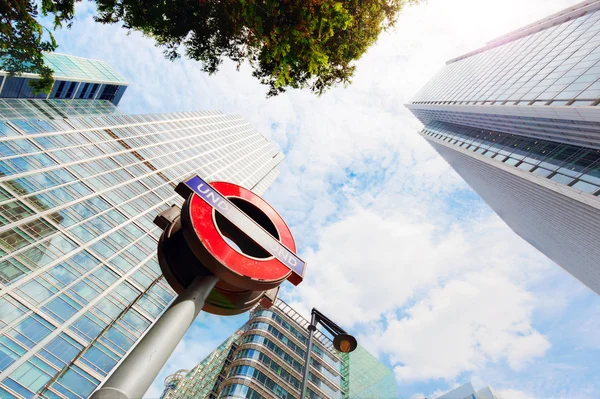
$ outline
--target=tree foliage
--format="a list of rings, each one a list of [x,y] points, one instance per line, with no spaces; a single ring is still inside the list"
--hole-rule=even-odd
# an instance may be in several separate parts
[[[52,70],[44,64],[42,51],[53,51],[57,48],[57,44],[51,32],[43,27],[38,21],[40,8],[42,16],[54,14],[54,28],[61,26],[64,21],[70,26],[74,11],[74,0],[41,0],[41,8],[36,0],[0,0],[0,69],[8,72],[10,77],[24,73],[32,73],[40,75],[40,79],[32,80],[30,82],[34,92],[49,92],[53,83]]]
[[[377,39],[380,33],[394,24],[397,14],[405,3],[420,0],[95,0],[98,10],[96,21],[104,23],[122,23],[125,28],[139,31],[155,39],[157,45],[164,47],[166,58],[175,59],[183,55],[200,62],[202,70],[214,74],[226,57],[240,65],[248,60],[253,69],[253,75],[269,87],[268,96],[274,96],[290,88],[308,88],[319,95],[335,85],[349,83],[355,71],[355,63]],[[50,31],[44,30],[37,20],[40,1],[42,15],[54,14],[54,28],[65,22],[70,26],[73,16],[75,0],[0,0],[1,23],[0,30],[0,67],[12,74],[27,72],[40,74],[42,79],[34,82],[37,90],[49,90],[52,83],[52,71],[44,65],[41,51],[53,51],[57,45]]]
[[[283,92],[288,88],[308,88],[319,95],[336,84],[348,84],[355,70],[354,61],[360,58],[377,39],[380,33],[394,24],[397,15],[404,3],[418,0],[190,0],[164,1],[131,0],[96,0],[98,11],[97,21],[105,23],[123,23],[126,28],[138,30],[155,39],[158,45],[164,46],[166,56],[171,59],[179,58],[182,53],[192,59],[200,61],[204,72],[213,73],[217,71],[224,58],[232,59],[240,65],[246,60],[253,66],[253,75],[270,88],[267,95],[272,96]]]

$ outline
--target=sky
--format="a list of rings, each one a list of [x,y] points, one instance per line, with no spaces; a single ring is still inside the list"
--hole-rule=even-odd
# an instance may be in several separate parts
[[[352,85],[333,89],[320,98],[300,89],[267,100],[266,89],[253,78],[247,64],[238,71],[233,63],[225,61],[217,75],[201,73],[198,63],[188,60],[166,61],[151,39],[118,27],[93,23],[93,3],[79,3],[73,28],[57,32],[58,52],[106,60],[131,83],[119,107],[127,113],[149,113],[214,109],[243,116],[285,153],[280,176],[265,196],[290,225],[308,269],[305,281],[298,288],[285,283],[280,297],[306,315],[315,306],[352,333],[368,349],[395,372],[400,398],[421,398],[439,394],[470,380],[477,389],[489,384],[506,399],[545,398],[596,398],[600,390],[600,298],[512,232],[417,133],[423,127],[403,106],[450,59],[484,45],[486,41],[579,2],[575,0],[432,0],[404,9],[395,29],[384,34],[358,63]],[[145,397],[159,398],[165,377],[179,369],[191,369],[248,318],[244,315],[225,319],[201,313]]]

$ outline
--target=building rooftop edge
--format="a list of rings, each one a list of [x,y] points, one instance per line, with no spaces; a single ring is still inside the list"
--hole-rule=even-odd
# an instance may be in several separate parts
[[[80,78],[64,75],[60,75],[53,72],[53,77],[55,80],[66,80],[76,82],[89,83],[110,84],[120,86],[129,86],[130,84],[127,80],[120,81],[110,80],[92,79]],[[37,74],[25,72],[22,72],[15,75],[15,77],[21,77],[28,78],[39,79],[39,75]],[[0,70],[0,76],[9,76],[10,73],[8,71]]]
[[[600,0],[587,0],[562,10],[510,32],[492,40],[488,41],[486,45],[477,49],[447,61],[446,65],[453,63],[506,43],[521,37],[527,36],[536,32],[581,16],[588,12],[600,9]]]

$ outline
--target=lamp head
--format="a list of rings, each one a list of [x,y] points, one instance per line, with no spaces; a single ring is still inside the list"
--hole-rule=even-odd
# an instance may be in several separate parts
[[[341,352],[345,353],[349,353],[353,351],[357,348],[357,340],[352,336],[348,334],[339,334],[334,337],[333,342],[335,349]]]

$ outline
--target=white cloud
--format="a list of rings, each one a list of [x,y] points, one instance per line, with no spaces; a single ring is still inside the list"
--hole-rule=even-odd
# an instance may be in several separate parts
[[[469,271],[493,270],[504,275],[508,274],[518,282],[538,278],[548,271],[548,261],[511,232],[498,218],[487,213],[480,218],[466,223],[459,223],[447,215],[437,213],[436,201],[421,203],[415,202],[411,196],[392,195],[389,199],[384,190],[367,209],[357,205],[347,217],[320,230],[317,237],[319,249],[306,251],[305,257],[309,264],[308,280],[293,291],[292,296],[312,301],[333,311],[347,325],[379,319],[381,314],[402,306],[417,291],[462,275]],[[528,264],[528,268],[523,271],[522,264]],[[391,202],[394,207],[386,207]]]
[[[532,359],[543,355],[550,346],[547,340],[531,326],[531,315],[536,301],[526,290],[522,283],[537,279],[548,272],[548,262],[517,237],[493,215],[470,224],[457,225],[446,217],[431,216],[435,211],[424,206],[404,207],[397,201],[399,210],[394,211],[357,208],[352,215],[323,229],[318,237],[319,249],[305,254],[310,267],[308,280],[289,294],[298,308],[316,306],[346,326],[360,329],[371,323],[368,333],[362,336],[362,344],[388,355],[401,381],[435,378],[452,379],[462,372],[475,370],[489,362],[507,361],[511,368],[518,369]],[[373,326],[384,317],[384,323]]]
[[[388,325],[384,333],[374,339],[382,350],[391,354],[393,363],[401,363],[393,369],[400,380],[443,378],[448,380],[457,377],[461,372],[476,370],[487,362],[506,359],[512,367],[519,367],[526,361],[534,357],[543,355],[550,346],[547,340],[531,327],[530,318],[534,301],[528,294],[502,276],[493,272],[477,272],[468,274],[464,279],[450,281],[445,286],[432,289],[427,298],[407,310],[407,315],[399,319],[388,318]]]

